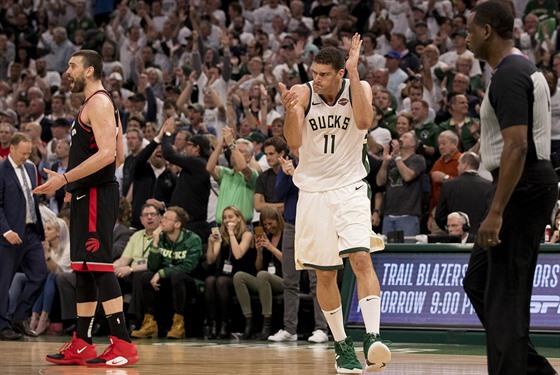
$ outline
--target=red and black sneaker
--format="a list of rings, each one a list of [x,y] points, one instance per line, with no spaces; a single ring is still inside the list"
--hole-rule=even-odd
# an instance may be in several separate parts
[[[86,361],[97,357],[97,352],[95,346],[77,337],[75,331],[73,334],[73,339],[62,346],[57,354],[50,354],[46,356],[46,360],[49,362],[60,365],[85,365]]]
[[[85,365],[88,367],[120,367],[132,365],[139,361],[139,359],[135,345],[126,341],[113,336],[109,336],[111,343],[100,356],[86,361]]]

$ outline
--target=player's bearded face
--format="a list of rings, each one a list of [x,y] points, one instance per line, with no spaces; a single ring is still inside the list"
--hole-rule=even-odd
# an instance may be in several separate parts
[[[72,93],[82,93],[85,87],[85,80],[83,76],[84,75],[75,78],[69,77],[70,81],[70,84]]]

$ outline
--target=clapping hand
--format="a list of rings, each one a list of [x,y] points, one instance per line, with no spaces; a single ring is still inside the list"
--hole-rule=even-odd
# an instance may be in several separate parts
[[[288,111],[292,111],[295,109],[297,104],[299,100],[299,96],[297,92],[290,90],[289,91],[283,83],[278,83],[278,87],[281,95],[281,99],[282,103],[286,109]]]

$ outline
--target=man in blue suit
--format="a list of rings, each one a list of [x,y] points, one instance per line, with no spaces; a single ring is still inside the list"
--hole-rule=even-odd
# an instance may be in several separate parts
[[[35,166],[31,162],[26,162],[32,150],[32,143],[28,135],[21,133],[16,133],[12,138],[10,144],[10,154],[0,165],[0,260],[0,326],[0,340],[12,340],[19,339],[22,334],[33,337],[38,336],[29,326],[26,320],[30,312],[32,305],[40,293],[48,273],[42,243],[44,239],[44,231],[37,200],[32,193],[32,189],[37,186],[37,174]],[[18,303],[11,323],[6,316],[8,305],[8,293],[13,276],[20,266],[27,277],[28,281]]]

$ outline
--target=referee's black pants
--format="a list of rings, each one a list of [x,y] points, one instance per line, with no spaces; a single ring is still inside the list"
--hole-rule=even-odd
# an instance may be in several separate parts
[[[514,191],[504,212],[500,236],[501,244],[486,251],[475,243],[464,280],[464,288],[486,332],[488,371],[490,375],[532,374],[547,375],[557,374],[545,357],[538,354],[529,337],[530,313],[530,304],[534,274],[541,238],[558,194],[558,189],[555,174],[550,166],[543,168],[533,168],[525,171]]]

